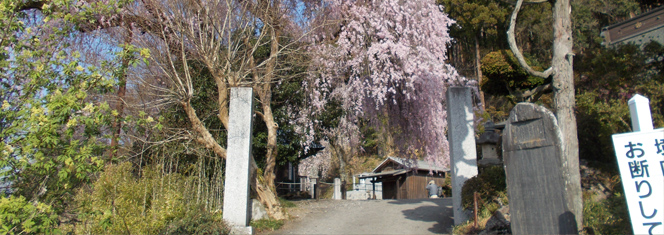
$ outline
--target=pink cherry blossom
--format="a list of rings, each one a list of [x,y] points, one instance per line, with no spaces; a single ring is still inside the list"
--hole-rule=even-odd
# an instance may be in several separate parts
[[[445,134],[447,126],[445,92],[449,86],[472,85],[445,61],[447,57],[447,47],[453,40],[449,35],[449,28],[454,22],[431,0],[406,1],[402,0],[328,0],[317,22],[327,26],[315,31],[310,37],[312,58],[308,76],[302,87],[309,89],[308,104],[300,121],[311,123],[315,116],[324,112],[327,104],[332,101],[339,102],[345,112],[343,126],[332,130],[318,126],[314,123],[306,126],[304,134],[321,136],[325,140],[332,138],[329,134],[342,134],[344,138],[334,137],[337,141],[341,139],[358,150],[360,141],[359,120],[369,120],[370,124],[378,127],[387,124],[388,131],[394,135],[400,157],[418,158],[422,157],[438,165],[449,165],[449,145]],[[306,140],[313,141],[311,136]]]

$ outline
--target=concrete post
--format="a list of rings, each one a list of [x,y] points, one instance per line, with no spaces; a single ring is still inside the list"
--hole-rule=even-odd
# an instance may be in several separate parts
[[[316,196],[315,194],[316,184],[315,180],[310,180],[312,179],[311,177],[309,181],[310,185],[310,194],[312,199],[313,199],[317,198],[314,196]]]
[[[305,178],[299,177],[300,189],[301,192],[306,191],[306,183]]]
[[[353,175],[353,190],[356,191],[357,190],[356,185],[355,175],[354,177]]]
[[[224,191],[223,218],[226,221],[232,226],[232,233],[237,234],[253,234],[252,228],[248,226],[251,214],[250,207],[250,175],[251,141],[253,110],[253,93],[252,88],[238,87],[231,89],[231,93],[229,109],[229,119],[227,153],[226,169]]]
[[[334,180],[334,184],[333,199],[337,200],[341,200],[342,199],[341,192],[341,182],[340,178],[335,178]]]
[[[454,223],[458,225],[468,220],[468,215],[463,212],[461,193],[463,184],[470,178],[478,174],[476,158],[477,159],[475,139],[473,123],[473,110],[470,87],[450,87],[447,92],[447,102],[448,139],[450,147],[451,168],[452,178],[452,188]]]
[[[628,102],[631,116],[632,127],[634,132],[644,131],[648,131],[653,130],[653,126],[651,113],[649,103],[649,99],[636,93]]]

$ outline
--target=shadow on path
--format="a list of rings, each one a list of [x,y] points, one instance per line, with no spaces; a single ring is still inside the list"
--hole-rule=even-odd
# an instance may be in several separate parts
[[[452,213],[452,201],[448,198],[443,199],[382,200],[358,201],[339,200],[303,201],[295,202],[299,206],[291,209],[292,215],[298,218],[290,221],[280,230],[270,232],[266,234],[378,234],[382,235],[389,234],[435,234],[448,233],[453,224]]]
[[[453,223],[453,215],[452,202],[451,198],[444,198],[440,199],[406,199],[389,201],[389,204],[403,205],[406,204],[422,204],[421,206],[410,209],[405,209],[401,211],[406,219],[415,221],[434,222],[435,224],[427,230],[434,233],[447,233],[451,232],[451,227]]]

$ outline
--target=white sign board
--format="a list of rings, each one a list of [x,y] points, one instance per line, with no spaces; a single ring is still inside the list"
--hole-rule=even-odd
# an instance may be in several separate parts
[[[655,130],[612,135],[614,146],[622,180],[634,234],[664,234],[664,129],[659,129]]]

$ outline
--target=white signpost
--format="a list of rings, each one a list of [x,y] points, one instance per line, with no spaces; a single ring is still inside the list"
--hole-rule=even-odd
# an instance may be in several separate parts
[[[637,94],[629,102],[632,124],[634,132],[612,135],[614,147],[621,176],[634,234],[664,234],[664,129],[653,130],[652,120],[649,105],[649,99]]]

